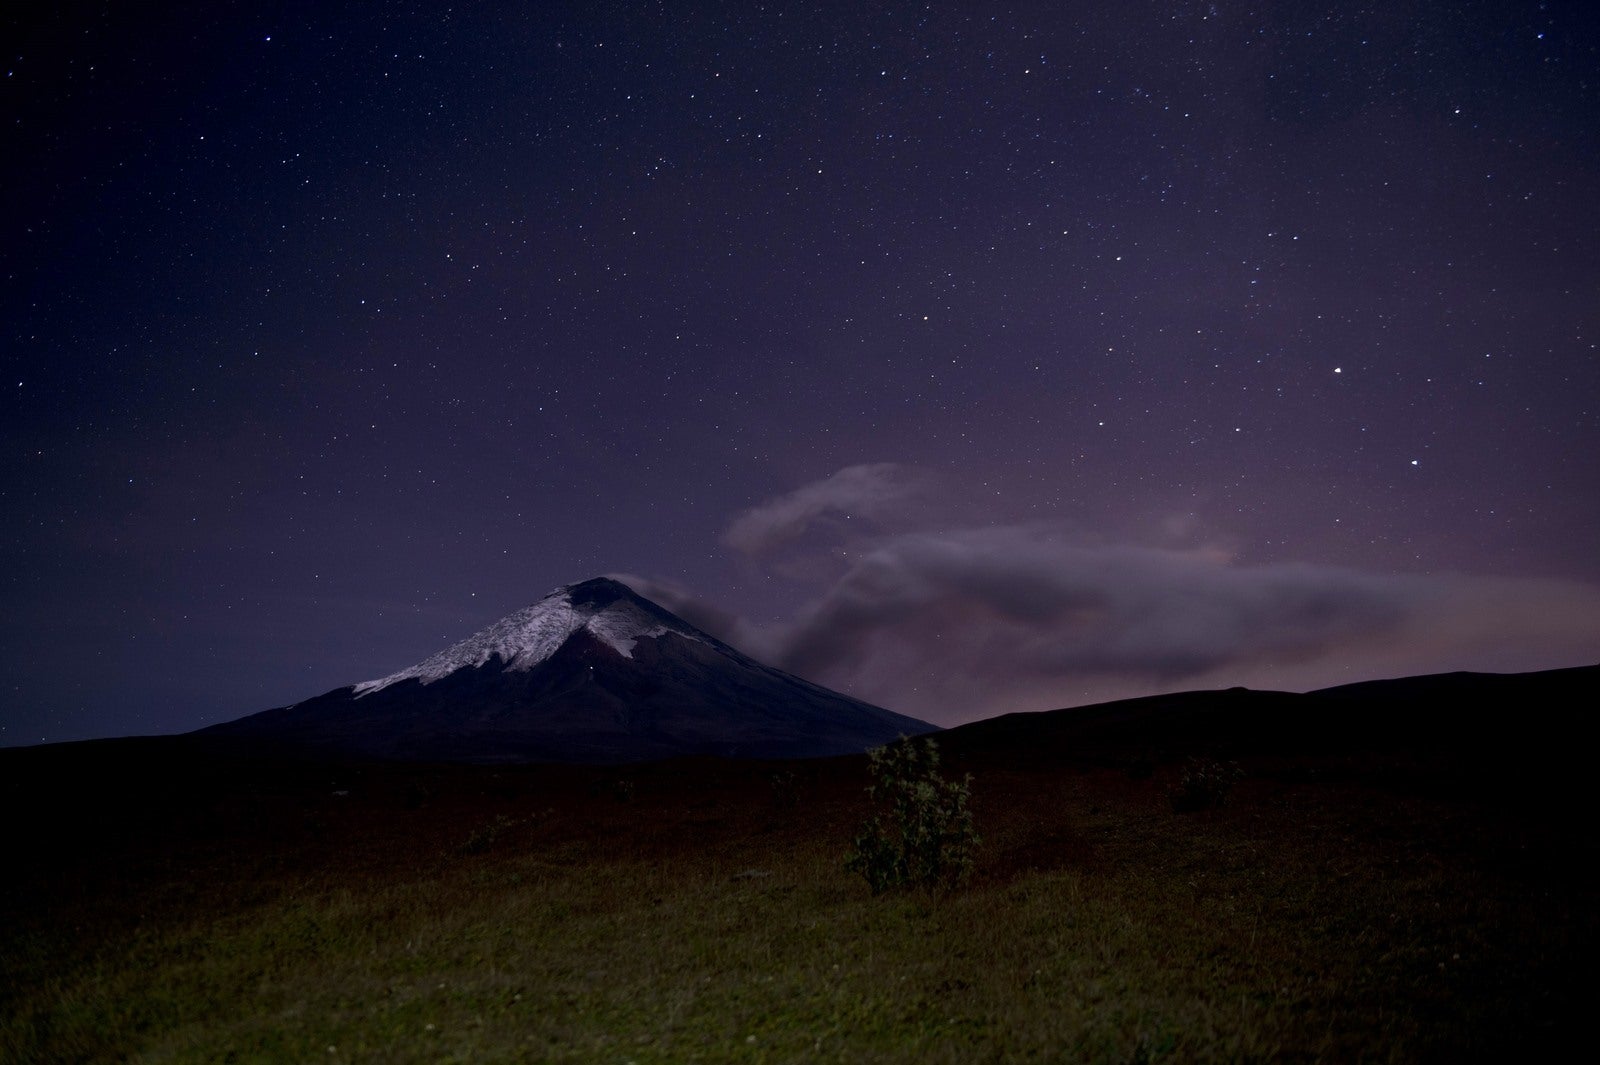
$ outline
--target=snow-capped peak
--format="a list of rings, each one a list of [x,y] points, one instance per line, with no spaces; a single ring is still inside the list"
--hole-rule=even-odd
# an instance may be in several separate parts
[[[526,671],[552,656],[572,634],[582,629],[628,658],[638,640],[671,632],[693,639],[702,639],[696,630],[686,625],[673,623],[673,618],[619,583],[604,577],[558,588],[538,602],[505,617],[463,641],[407,669],[382,678],[354,685],[354,694],[358,698],[411,678],[429,684],[461,669],[481,667],[497,657],[508,671]]]

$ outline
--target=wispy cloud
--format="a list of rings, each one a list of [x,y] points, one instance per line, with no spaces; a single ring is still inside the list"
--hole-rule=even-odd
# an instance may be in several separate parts
[[[776,646],[783,667],[895,707],[946,721],[1182,688],[1233,685],[1306,688],[1369,677],[1449,669],[1542,668],[1600,659],[1600,590],[1576,584],[1464,576],[1385,575],[1311,564],[1240,566],[1214,553],[1133,547],[1085,547],[1062,541],[1048,528],[1016,526],[898,537],[865,555],[811,605]]]
[[[815,530],[843,534],[849,521],[872,523],[903,511],[930,489],[932,479],[920,470],[894,463],[851,465],[824,479],[765,502],[738,515],[724,535],[724,542],[747,555],[760,555],[791,544]]]
[[[1303,689],[1358,679],[1453,669],[1544,669],[1600,660],[1600,588],[1578,583],[1473,576],[1378,573],[1312,563],[1239,564],[1223,551],[1095,543],[1060,523],[1037,522],[939,528],[926,510],[923,528],[854,536],[848,557],[835,562],[791,623],[761,629],[706,606],[681,589],[667,589],[661,601],[728,641],[793,672],[884,705],[946,724],[1013,710],[1039,709],[1170,690],[1233,685]],[[727,540],[753,557],[812,532],[846,533],[830,523],[837,514],[900,515],[929,479],[911,469],[885,464],[853,467],[747,512],[734,521]]]
[[[759,629],[735,613],[719,607],[680,583],[615,571],[605,575],[619,581],[708,634],[762,661],[775,662],[783,650],[775,643],[778,633]]]
[[[1121,674],[1161,679],[1194,676],[1239,658],[1295,659],[1333,645],[1390,632],[1405,618],[1402,598],[1393,588],[1359,574],[1306,566],[1235,568],[1208,554],[1129,547],[1081,547],[1053,539],[1048,530],[1023,526],[913,535],[890,540],[862,558],[802,618],[784,652],[790,664],[801,670],[820,670],[860,659],[878,635],[937,638],[989,655],[1003,645],[1007,665],[1045,674]]]

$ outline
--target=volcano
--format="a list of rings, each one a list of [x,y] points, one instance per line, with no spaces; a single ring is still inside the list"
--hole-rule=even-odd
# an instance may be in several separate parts
[[[794,758],[856,753],[904,736],[935,731],[935,726],[845,696],[757,662],[611,578],[598,578],[566,586],[408,669],[203,730],[204,734],[373,758],[422,761],[619,763],[688,755]]]

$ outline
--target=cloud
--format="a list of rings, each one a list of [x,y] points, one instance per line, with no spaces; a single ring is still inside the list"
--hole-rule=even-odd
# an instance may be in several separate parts
[[[1128,547],[1083,547],[1054,540],[1047,529],[1022,526],[900,537],[867,554],[809,611],[784,648],[787,662],[801,671],[818,671],[861,659],[878,635],[948,639],[968,650],[1002,653],[1009,667],[1060,675],[1105,673],[1163,679],[1197,675],[1238,658],[1296,658],[1339,643],[1392,630],[1405,616],[1395,591],[1357,573],[1305,566],[1235,568],[1207,553]]]
[[[1153,692],[1237,684],[1302,689],[1370,677],[1447,669],[1542,668],[1587,662],[1600,656],[1600,589],[1565,583],[1453,576],[1384,575],[1311,564],[1237,565],[1217,553],[1124,546],[1081,546],[1045,525],[1022,525],[894,536],[863,555],[770,644],[782,668],[909,713],[948,723],[1012,710],[1041,709]]]
[[[1234,686],[1303,691],[1358,680],[1456,670],[1521,671],[1600,661],[1600,588],[1581,583],[1477,576],[1398,574],[1311,563],[1241,564],[1217,548],[1169,546],[1173,538],[1195,544],[1196,529],[1168,529],[1168,547],[1111,543],[1067,522],[973,522],[975,502],[951,483],[910,467],[884,463],[853,466],[740,514],[724,538],[755,566],[809,592],[788,623],[759,626],[712,606],[681,587],[627,576],[623,580],[707,631],[763,661],[886,707],[946,725],[1017,710],[1040,710],[1178,690]]]
[[[763,555],[799,540],[819,526],[836,534],[845,532],[845,523],[861,519],[871,524],[901,512],[929,491],[931,479],[924,472],[892,462],[849,466],[824,479],[765,502],[742,513],[732,523],[723,537],[726,544],[748,555]]]
[[[773,661],[778,653],[770,633],[759,630],[737,614],[719,607],[678,583],[624,573],[609,573],[604,575],[625,584],[637,593],[665,608],[702,631],[760,660]]]

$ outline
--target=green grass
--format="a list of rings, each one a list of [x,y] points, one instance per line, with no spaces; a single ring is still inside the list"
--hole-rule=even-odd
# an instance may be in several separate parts
[[[1161,778],[1137,783],[1118,773],[974,769],[973,802],[985,843],[972,884],[955,893],[874,896],[841,862],[865,804],[863,762],[796,766],[798,805],[771,802],[770,767],[729,765],[613,770],[350,770],[338,796],[322,781],[277,788],[221,774],[110,813],[87,802],[22,841],[26,872],[9,888],[0,947],[0,1058],[8,1062],[427,1061],[1414,1061],[1483,1059],[1554,1044],[1593,989],[1594,889],[1578,872],[1592,849],[1537,818],[1371,784],[1246,779],[1222,810],[1172,815]],[[637,785],[627,802],[605,785],[622,774]],[[414,808],[419,776],[430,799]]]

